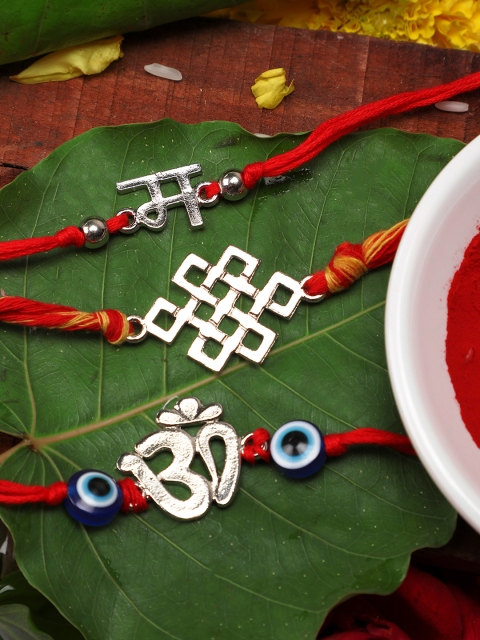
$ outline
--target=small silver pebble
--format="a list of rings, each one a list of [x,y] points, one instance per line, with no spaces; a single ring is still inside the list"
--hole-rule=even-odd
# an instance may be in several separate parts
[[[469,107],[468,103],[457,101],[442,101],[435,104],[435,107],[440,110],[448,112],[462,113],[468,111]]]
[[[84,246],[88,249],[96,249],[101,247],[107,243],[109,239],[109,232],[105,219],[98,217],[84,219],[80,227],[80,229],[84,232],[86,240]]]
[[[226,200],[231,201],[235,201],[243,199],[248,193],[248,191],[243,182],[240,172],[235,170],[229,170],[220,177],[219,182],[222,197]]]

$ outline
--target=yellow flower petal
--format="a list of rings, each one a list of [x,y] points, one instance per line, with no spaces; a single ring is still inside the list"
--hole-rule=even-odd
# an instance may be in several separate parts
[[[123,56],[120,46],[124,36],[115,36],[109,38],[67,48],[49,54],[35,62],[16,76],[11,76],[10,79],[22,84],[33,84],[47,82],[68,80],[83,75],[89,75],[99,73],[105,69],[112,62]]]
[[[284,97],[288,95],[294,91],[293,80],[287,88],[286,83],[286,74],[284,68],[279,68],[266,71],[255,79],[255,83],[251,88],[253,94],[256,99],[257,104],[259,108],[275,109],[280,104]]]

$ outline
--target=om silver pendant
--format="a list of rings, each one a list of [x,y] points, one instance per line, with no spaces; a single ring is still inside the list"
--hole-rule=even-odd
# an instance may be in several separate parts
[[[117,468],[124,473],[133,475],[142,491],[171,516],[184,520],[198,519],[205,514],[213,501],[225,508],[232,500],[238,487],[241,462],[242,441],[230,424],[219,421],[223,411],[222,406],[216,403],[205,406],[195,397],[187,397],[176,403],[173,410],[162,410],[157,414],[156,421],[162,430],[149,435],[136,444],[134,453],[125,453],[117,460]],[[145,461],[152,458],[162,450],[170,450],[175,458],[167,468],[156,475],[151,470]],[[223,470],[219,476],[210,447],[211,438],[221,438],[225,445],[225,461]],[[165,482],[181,483],[189,489],[191,494],[187,500],[181,500],[173,496],[165,486]],[[196,453],[201,456],[210,475],[210,480],[190,469],[190,465]],[[203,424],[195,437],[184,431],[182,427]]]
[[[174,340],[184,325],[188,324],[198,329],[198,334],[186,354],[212,371],[218,372],[224,367],[231,355],[235,353],[256,364],[261,364],[269,353],[278,336],[274,331],[261,324],[260,317],[265,310],[285,318],[291,318],[301,301],[321,301],[326,295],[310,296],[303,291],[303,281],[298,281],[280,272],[275,272],[263,288],[258,290],[250,281],[261,261],[240,249],[229,245],[215,266],[195,254],[191,254],[186,257],[171,280],[190,294],[190,298],[184,307],[180,307],[161,297],[157,299],[144,318],[137,316],[129,316],[128,320],[141,326],[138,334],[127,337],[129,342],[138,342],[143,340],[147,334],[151,334],[169,344]],[[161,311],[173,315],[174,322],[168,330],[163,329],[154,322]],[[193,267],[205,272],[205,280],[199,285],[193,284],[187,280],[188,271]],[[233,319],[239,325],[231,336],[225,333],[218,327],[225,317]],[[213,313],[207,321],[198,317],[194,314],[202,302],[213,307]],[[243,342],[249,331],[257,334],[261,341],[257,349],[249,349]],[[221,345],[221,352],[214,358],[208,356],[204,349],[209,339]],[[221,300],[210,292],[217,282],[224,282],[230,289]],[[242,311],[235,305],[242,294],[253,299],[253,305],[248,312]],[[243,262],[244,266],[240,275],[235,276],[228,272],[228,265],[234,258]],[[280,304],[275,301],[275,294],[280,287],[288,291],[291,295],[286,303]]]

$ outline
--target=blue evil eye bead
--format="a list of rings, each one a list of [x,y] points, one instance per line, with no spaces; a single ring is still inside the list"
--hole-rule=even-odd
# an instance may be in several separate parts
[[[94,526],[100,526],[110,523],[121,508],[123,501],[123,494],[117,482],[110,475],[94,470],[83,470],[74,474],[67,483],[67,497],[64,502],[64,506],[72,517],[83,524]]]
[[[278,429],[273,436],[270,445],[270,450],[273,461],[282,473],[291,478],[300,479],[308,477],[317,472],[325,464],[326,456],[323,436],[317,427],[308,421],[295,420],[285,424]]]

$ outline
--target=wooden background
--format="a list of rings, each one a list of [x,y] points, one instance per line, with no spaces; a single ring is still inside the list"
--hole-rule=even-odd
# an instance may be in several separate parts
[[[187,123],[218,119],[236,121],[252,132],[270,134],[311,130],[323,120],[357,106],[398,92],[431,86],[454,79],[480,69],[480,56],[470,53],[323,31],[313,31],[199,18],[163,26],[147,32],[126,35],[124,46],[125,57],[114,63],[102,74],[68,81],[26,86],[12,82],[7,77],[26,67],[31,61],[1,67],[0,87],[0,186],[4,185],[22,170],[31,167],[58,145],[93,127],[155,120],[168,117]],[[433,107],[379,121],[370,127],[393,126],[412,132],[424,132],[469,141],[480,133],[479,106],[480,91],[465,96],[471,107],[467,114],[452,114],[439,111]],[[267,68],[284,67],[289,80],[294,79],[296,90],[274,111],[258,109],[250,90],[256,76]],[[151,76],[143,70],[144,64],[157,62],[180,69],[184,80],[176,83]]]
[[[251,132],[270,134],[311,130],[323,120],[357,106],[398,92],[432,86],[480,70],[480,55],[352,35],[204,19],[192,19],[136,34],[127,34],[123,47],[125,56],[99,75],[62,82],[28,86],[14,83],[7,78],[25,68],[31,61],[7,65],[0,69],[0,186],[5,185],[23,170],[31,167],[62,143],[92,127],[158,120],[167,116],[188,124],[217,119],[236,121]],[[421,132],[469,141],[480,133],[479,104],[480,90],[457,98],[470,103],[469,113],[455,114],[442,112],[432,107],[378,121],[369,127],[393,126],[411,132]],[[423,550],[414,554],[417,563],[480,573],[480,537],[461,520],[452,542],[441,550]],[[294,79],[296,91],[274,111],[258,110],[250,89],[257,75],[273,67],[285,67],[288,80]],[[156,78],[144,72],[143,66],[157,62],[180,69],[184,78],[178,83]],[[0,444],[5,449],[12,445],[7,439]]]

